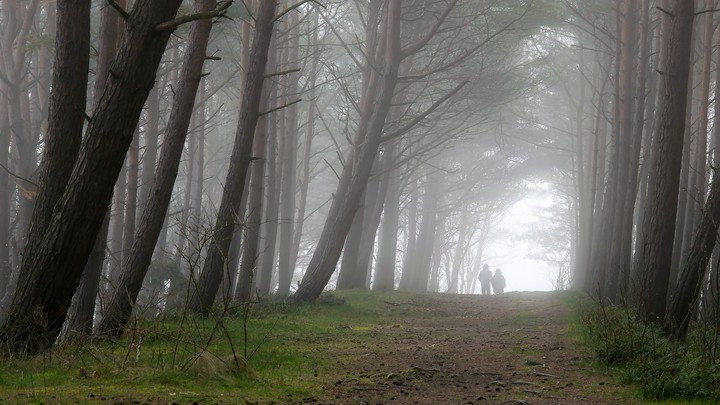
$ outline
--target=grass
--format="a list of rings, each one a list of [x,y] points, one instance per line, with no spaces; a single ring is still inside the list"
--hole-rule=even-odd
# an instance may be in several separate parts
[[[190,319],[183,322],[178,317],[161,320],[139,320],[121,341],[90,341],[61,345],[44,355],[28,359],[10,358],[0,363],[0,403],[39,402],[60,398],[64,401],[82,403],[92,399],[108,399],[188,402],[217,399],[232,403],[251,399],[255,401],[298,401],[315,396],[332,377],[323,373],[336,359],[328,359],[323,353],[354,347],[377,327],[391,324],[390,314],[396,317],[403,312],[403,306],[393,304],[409,302],[418,296],[398,292],[388,293],[347,292],[325,295],[314,305],[293,306],[279,300],[266,301],[254,306],[247,317],[243,316],[243,310],[223,320],[221,327],[213,320]]]
[[[685,342],[674,341],[664,336],[657,325],[646,323],[640,319],[632,308],[624,307],[598,307],[583,301],[584,315],[573,322],[573,333],[584,345],[595,353],[598,365],[604,368],[605,372],[615,377],[624,384],[631,384],[638,387],[643,399],[655,403],[671,404],[720,403],[720,370],[714,356],[707,349],[718,347],[718,342],[708,345],[707,335],[717,337],[716,333],[700,327],[696,324]]]

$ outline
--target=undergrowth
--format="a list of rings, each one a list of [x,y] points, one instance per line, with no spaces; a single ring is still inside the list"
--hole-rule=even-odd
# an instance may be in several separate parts
[[[633,309],[628,307],[597,306],[585,313],[581,320],[584,341],[595,353],[602,364],[620,376],[623,382],[637,385],[646,399],[655,401],[664,400],[701,400],[715,403],[720,400],[720,371],[715,357],[711,351],[718,347],[719,342],[715,340],[711,345],[708,339],[717,339],[716,332],[713,327],[694,324],[685,342],[672,340],[665,336],[657,325],[643,321]]]
[[[323,373],[325,357],[317,355],[342,346],[372,325],[382,324],[386,314],[382,312],[387,296],[348,292],[341,295],[324,295],[313,305],[294,305],[281,298],[267,299],[225,310],[222,315],[205,319],[179,314],[150,319],[137,317],[126,329],[122,339],[90,339],[61,343],[38,357],[6,357],[0,360],[0,403],[43,403],[56,401],[82,403],[97,400],[126,403],[134,401],[153,403],[159,402],[200,403],[210,399],[226,403],[276,400],[287,402],[310,401],[330,376]],[[394,294],[393,299],[402,299],[401,294]]]

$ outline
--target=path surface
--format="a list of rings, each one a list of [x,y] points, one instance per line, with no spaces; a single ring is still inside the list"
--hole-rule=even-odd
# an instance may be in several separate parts
[[[591,354],[577,346],[568,333],[568,308],[557,293],[524,292],[490,296],[436,295],[414,299],[408,302],[386,302],[391,310],[405,313],[402,323],[372,328],[372,344],[366,339],[342,353],[328,353],[337,357],[336,368],[320,371],[337,374],[337,380],[325,387],[325,394],[316,400],[321,403],[360,404],[396,403],[401,404],[610,404],[635,403],[628,394],[628,389],[593,371],[588,365]]]

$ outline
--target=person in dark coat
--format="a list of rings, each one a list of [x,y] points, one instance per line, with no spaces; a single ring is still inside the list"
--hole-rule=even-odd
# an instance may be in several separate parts
[[[491,295],[491,279],[493,275],[491,270],[489,268],[488,264],[484,264],[483,269],[479,272],[478,279],[481,285],[481,295]]]
[[[491,281],[493,292],[496,294],[502,294],[506,286],[506,281],[500,269],[496,269],[495,273],[492,277]]]

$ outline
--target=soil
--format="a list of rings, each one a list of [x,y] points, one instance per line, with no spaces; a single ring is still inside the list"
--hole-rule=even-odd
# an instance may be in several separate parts
[[[338,357],[334,367],[317,372],[336,374],[338,379],[324,387],[325,392],[322,397],[307,399],[303,402],[346,404],[575,404],[611,404],[634,403],[630,388],[621,385],[591,365],[593,355],[574,341],[568,329],[570,312],[561,295],[543,292],[514,292],[490,296],[468,295],[444,295],[424,296],[408,302],[387,302],[388,310],[406,312],[402,324],[384,325],[370,330],[371,339],[358,340],[358,345],[342,353],[328,353]]]

